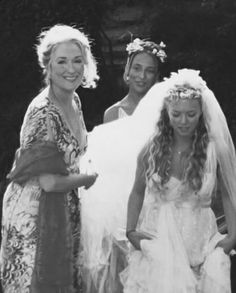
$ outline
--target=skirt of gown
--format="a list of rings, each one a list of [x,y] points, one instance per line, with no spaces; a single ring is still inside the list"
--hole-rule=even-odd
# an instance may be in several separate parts
[[[124,293],[154,293],[158,292],[167,293],[231,293],[230,276],[230,260],[229,256],[225,254],[222,248],[215,248],[218,241],[225,237],[217,231],[216,219],[214,214],[210,207],[203,207],[196,205],[194,198],[186,201],[180,200],[179,191],[179,181],[173,177],[170,181],[169,193],[165,194],[165,198],[158,197],[156,192],[150,192],[146,197],[139,221],[138,228],[154,235],[153,240],[141,240],[141,251],[137,250],[132,251],[129,256],[127,268],[120,275],[121,281],[124,287]]]

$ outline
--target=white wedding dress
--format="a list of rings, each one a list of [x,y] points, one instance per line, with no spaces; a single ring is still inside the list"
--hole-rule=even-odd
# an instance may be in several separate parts
[[[154,234],[153,240],[141,240],[142,251],[134,250],[128,253],[128,265],[120,274],[121,281],[124,286],[124,293],[230,293],[230,261],[229,256],[225,254],[222,248],[215,248],[218,241],[226,236],[218,234],[215,215],[210,207],[211,195],[215,187],[217,166],[220,166],[223,182],[235,210],[236,208],[236,159],[234,146],[225,117],[213,93],[199,75],[198,71],[183,69],[174,74],[168,79],[153,86],[138,105],[134,113],[130,116],[120,115],[121,119],[95,127],[88,137],[88,149],[81,161],[81,173],[86,173],[92,164],[93,168],[99,175],[95,184],[88,189],[81,191],[81,256],[88,288],[94,284],[98,293],[102,293],[107,286],[107,281],[116,275],[116,263],[112,261],[113,245],[124,241],[127,218],[127,211],[128,199],[134,182],[138,154],[156,131],[156,122],[159,120],[164,103],[169,91],[177,85],[189,84],[201,92],[203,115],[210,139],[206,152],[206,159],[202,176],[202,186],[198,193],[199,197],[191,191],[180,181],[172,176],[162,192],[156,190],[155,178],[148,184],[143,207],[138,224],[138,229]],[[108,292],[115,292],[112,288]]]
[[[171,177],[164,190],[160,192],[155,187],[155,180],[158,178],[154,176],[146,191],[144,202],[138,225],[138,229],[153,234],[153,240],[141,240],[141,250],[135,250],[131,252],[129,259],[129,265],[120,275],[124,288],[124,293],[230,293],[230,260],[229,256],[225,254],[222,248],[215,248],[216,243],[225,236],[217,231],[216,219],[212,209],[208,206],[204,206],[198,198],[196,194],[190,191],[176,177]]]

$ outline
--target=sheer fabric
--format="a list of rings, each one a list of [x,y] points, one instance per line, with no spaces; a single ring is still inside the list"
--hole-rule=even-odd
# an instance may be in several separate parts
[[[224,185],[236,210],[236,160],[234,147],[225,117],[213,93],[207,86],[204,80],[199,75],[199,71],[184,69],[170,75],[169,79],[154,85],[140,102],[132,115],[95,128],[89,136],[89,147],[81,166],[85,171],[89,161],[92,161],[95,169],[99,175],[98,179],[92,188],[82,194],[82,218],[83,224],[82,233],[83,259],[90,279],[95,285],[99,283],[101,272],[106,272],[102,279],[110,279],[110,270],[101,270],[109,264],[114,240],[122,234],[126,225],[127,208],[128,198],[133,184],[136,167],[136,161],[140,151],[153,135],[158,133],[158,129],[155,129],[163,107],[165,99],[169,94],[169,90],[177,85],[183,85],[187,84],[201,92],[203,116],[210,141],[207,150],[207,156],[203,172],[203,181],[202,188],[198,193],[199,205],[202,209],[209,208],[217,178],[217,164],[223,176]],[[100,292],[104,290],[104,285]]]
[[[195,194],[186,188],[178,179],[171,177],[163,192],[158,192],[155,186],[155,178],[149,185],[146,193],[145,200],[137,229],[150,233],[154,236],[152,240],[141,240],[141,251],[132,251],[129,257],[129,265],[121,274],[122,282],[124,286],[124,293],[153,293],[157,292],[170,293],[196,293],[231,292],[230,285],[230,259],[221,248],[215,248],[216,243],[225,236],[217,232],[216,218],[210,207],[202,207]]]

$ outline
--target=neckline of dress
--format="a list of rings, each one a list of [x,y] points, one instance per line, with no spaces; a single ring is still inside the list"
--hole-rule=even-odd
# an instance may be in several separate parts
[[[182,183],[182,179],[180,179],[175,176],[171,175],[169,181],[168,182],[173,179],[176,181],[179,181],[177,182]],[[157,176],[159,176],[158,174]]]
[[[49,94],[49,90],[48,89],[48,94],[47,96],[52,106],[57,109],[57,110],[60,114],[61,118],[62,119],[64,124],[74,138],[77,142],[80,148],[82,149],[82,143],[83,139],[79,139],[83,136],[79,137],[74,133],[74,132],[69,123],[68,123],[66,118],[63,112],[60,108],[54,101],[50,96]],[[74,94],[73,100],[76,104],[77,105],[76,97]],[[86,145],[86,138],[85,140],[85,147]]]
[[[171,180],[173,178],[175,180],[181,183],[182,183],[182,180],[178,178],[175,176],[171,175],[170,178]]]
[[[121,117],[127,116],[131,116],[124,110],[125,109],[120,106],[119,109],[119,115],[121,115]]]

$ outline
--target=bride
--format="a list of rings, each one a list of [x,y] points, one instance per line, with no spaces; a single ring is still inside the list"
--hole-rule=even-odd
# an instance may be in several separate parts
[[[120,275],[125,293],[185,293],[200,292],[205,293],[230,292],[230,256],[236,243],[236,230],[234,226],[236,219],[236,160],[234,147],[223,112],[213,94],[199,75],[199,71],[184,69],[172,74],[170,78],[154,86],[142,100],[132,116],[95,128],[90,137],[90,143],[84,167],[91,159],[99,175],[96,184],[85,193],[91,193],[82,197],[82,254],[87,280],[99,285],[98,292],[107,292],[109,285],[108,281],[117,264],[110,264],[111,268],[107,267],[114,235],[120,232],[126,223],[126,234],[131,244],[127,267]],[[222,188],[222,199],[229,235],[222,235],[217,231],[216,218],[210,207],[217,181]]]

